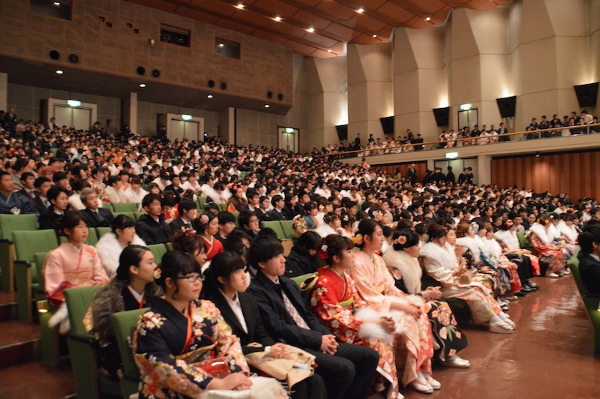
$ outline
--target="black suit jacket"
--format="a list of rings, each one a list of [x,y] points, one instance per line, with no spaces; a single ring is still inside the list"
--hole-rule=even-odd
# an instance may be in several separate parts
[[[109,209],[103,208],[98,208],[100,218],[93,212],[87,208],[86,209],[79,211],[82,216],[90,228],[103,227],[111,227],[112,222],[114,218],[113,214]]]
[[[269,216],[269,220],[274,221],[276,221],[287,220],[285,214],[275,209],[269,211],[268,216]]]
[[[180,230],[184,227],[185,223],[181,217],[178,218],[173,220],[169,225],[170,228],[173,233],[176,231]],[[190,221],[191,228],[196,231],[199,231],[199,227],[200,227],[197,220],[194,220]]]
[[[590,294],[600,295],[600,263],[590,255],[582,253],[579,259],[580,260],[579,269],[581,277],[584,284],[589,290]]]
[[[136,224],[136,232],[141,239],[148,245],[164,243],[170,242],[171,229],[164,219],[162,215],[159,218],[159,222],[156,222],[153,218],[146,214],[141,216]]]
[[[256,298],[262,320],[270,336],[279,341],[304,349],[319,350],[322,342],[322,335],[332,334],[307,306],[301,296],[298,286],[290,278],[279,276],[279,286],[265,276],[262,272],[258,272],[247,291]],[[310,327],[310,331],[300,327],[294,322],[292,317],[285,307],[280,291],[280,286],[286,294],[298,312]]]
[[[59,220],[64,215],[59,215],[55,213],[52,207],[51,207],[40,215],[38,221],[40,230],[51,229],[58,229]]]
[[[270,337],[265,328],[261,318],[256,300],[251,294],[244,292],[238,292],[241,307],[248,331],[246,334],[237,317],[234,313],[229,304],[219,290],[216,290],[209,298],[217,307],[220,311],[227,324],[232,328],[232,332],[240,339],[242,349],[245,354],[264,350],[264,347],[274,345],[276,342]],[[259,343],[263,347],[248,347],[249,344],[254,342]]]
[[[35,207],[36,207],[37,211],[40,215],[46,212],[48,209],[41,198],[40,197],[36,195],[36,197],[35,198],[31,200]]]

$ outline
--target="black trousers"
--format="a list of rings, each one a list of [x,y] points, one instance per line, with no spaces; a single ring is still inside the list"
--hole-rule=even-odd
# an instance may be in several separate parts
[[[316,373],[310,377],[294,385],[291,389],[291,399],[328,399],[326,387],[322,377]]]
[[[316,371],[324,380],[329,399],[366,399],[375,375],[379,359],[379,354],[374,350],[370,348],[362,346],[343,343],[339,343],[336,354],[332,355],[325,354],[321,352],[308,349],[306,351],[316,356],[316,360],[317,366]]]

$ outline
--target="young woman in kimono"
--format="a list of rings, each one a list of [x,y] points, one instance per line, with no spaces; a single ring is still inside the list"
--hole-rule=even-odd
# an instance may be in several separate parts
[[[565,275],[570,274],[569,270],[566,266],[567,257],[565,252],[561,251],[560,245],[554,243],[552,237],[548,233],[553,226],[548,217],[542,216],[529,229],[528,237],[533,247],[536,254],[542,262],[548,264],[545,275],[547,277],[559,277]]]
[[[359,224],[355,242],[362,250],[355,253],[351,275],[356,285],[360,297],[373,309],[383,314],[389,314],[393,316],[394,320],[402,329],[401,337],[396,344],[396,363],[398,371],[401,375],[401,383],[423,393],[432,393],[434,389],[441,389],[441,384],[432,377],[431,359],[433,355],[434,347],[430,323],[426,314],[421,306],[409,300],[407,295],[398,289],[382,258],[378,253],[384,240],[383,231],[380,223],[372,219],[364,219]]]
[[[206,256],[208,260],[212,260],[213,257],[219,253],[223,252],[223,246],[221,242],[214,237],[218,232],[218,220],[217,215],[211,212],[205,212],[199,217],[201,228],[199,237],[204,244]]]
[[[263,396],[269,398],[286,397],[285,391],[275,380],[262,378],[254,383],[248,376],[248,367],[237,338],[223,319],[219,311],[212,302],[198,299],[202,288],[202,283],[199,263],[189,254],[177,251],[170,251],[163,256],[162,263],[154,272],[155,280],[165,293],[164,298],[156,298],[153,302],[150,310],[141,316],[132,339],[134,356],[141,373],[140,398],[152,398],[165,397],[172,398],[223,397],[215,390],[226,390],[247,391],[251,389],[260,389]],[[238,397],[250,397],[242,391]]]
[[[430,287],[424,291],[421,290],[421,283],[422,271],[418,259],[420,251],[418,234],[411,230],[404,230],[393,233],[393,244],[383,253],[383,258],[396,283],[396,287],[406,293],[423,299],[423,307],[427,314],[431,323],[434,340],[436,344],[436,353],[442,365],[449,367],[466,368],[470,366],[470,362],[459,357],[457,353],[467,346],[467,337],[460,329],[451,309],[447,303],[438,301],[442,294],[439,287]]]
[[[354,246],[351,240],[337,234],[331,234],[322,240],[318,255],[326,261],[327,267],[318,268],[318,279],[312,291],[311,306],[314,312],[333,333],[343,342],[370,347],[376,350],[379,354],[378,373],[389,382],[389,388],[387,392],[387,399],[394,399],[403,397],[399,392],[399,387],[392,334],[395,330],[395,323],[391,317],[380,315],[376,312],[367,310],[367,304],[360,298],[349,272],[353,267],[354,254],[352,250]],[[376,390],[384,390],[383,385]]]
[[[440,282],[442,287],[442,294],[444,298],[459,298],[465,300],[470,309],[473,320],[477,324],[484,324],[489,323],[490,332],[503,333],[513,333],[514,324],[502,310],[490,291],[479,283],[461,281],[461,275],[468,273],[464,260],[459,262],[453,249],[447,242],[446,231],[443,227],[436,223],[431,223],[428,228],[427,233],[430,239],[421,249],[421,255],[425,269],[430,276]]]
[[[102,265],[96,249],[92,246],[85,244],[89,235],[89,229],[83,217],[76,211],[65,212],[60,222],[59,229],[69,240],[50,252],[45,260],[42,271],[44,275],[46,298],[58,309],[48,322],[51,327],[60,324],[60,333],[67,333],[69,329],[68,314],[63,291],[68,288],[96,285],[101,285],[108,282],[108,277]]]

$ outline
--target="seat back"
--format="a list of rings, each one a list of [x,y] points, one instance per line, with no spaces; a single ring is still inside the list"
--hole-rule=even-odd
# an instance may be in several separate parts
[[[136,221],[137,221],[136,215],[134,215],[138,212],[121,211],[117,212],[115,210],[115,217],[121,214],[127,216]]]
[[[99,239],[106,234],[111,232],[113,228],[109,227],[97,227],[96,230],[98,238]]]
[[[121,386],[123,397],[127,397],[137,391],[139,376],[139,371],[134,360],[130,339],[133,331],[141,315],[149,309],[147,308],[115,313],[111,316],[116,336],[123,367],[123,376],[121,382]]]
[[[533,248],[531,244],[527,238],[525,233],[524,231],[521,231],[517,232],[517,237],[519,241],[519,244],[522,249],[533,249]]]
[[[292,220],[286,220],[284,221],[280,221],[280,224],[284,233],[285,237],[289,239],[295,239],[299,238],[298,234],[296,232],[293,228],[294,221]]]
[[[239,212],[229,212],[234,215],[235,219],[235,227],[238,228],[240,227],[238,222]]]
[[[13,238],[12,233],[15,231],[28,231],[37,230],[38,226],[37,222],[37,218],[35,214],[12,215],[4,214],[0,214],[0,238],[7,240],[12,240]]]
[[[35,266],[35,275],[37,276],[38,290],[37,294],[40,297],[45,294],[45,285],[44,276],[42,270],[45,260],[49,252],[37,252],[33,254],[34,261],[32,267]]]
[[[101,202],[100,204],[103,208],[108,209],[112,212],[113,210],[112,203],[108,202]]]
[[[112,203],[112,206],[115,214],[119,214],[125,212],[137,212],[138,210],[138,205],[134,203]]]
[[[200,211],[203,211],[206,203],[207,197],[208,196],[198,196],[197,199],[197,203]]]
[[[589,292],[582,279],[580,274],[579,265],[579,260],[576,256],[572,256],[568,263],[568,266],[572,273],[573,278],[576,284],[582,298],[586,297],[589,293]]]
[[[37,230],[33,231],[13,231],[13,238],[15,245],[15,260],[30,262],[34,266],[35,262],[34,256],[36,252],[48,252],[58,247],[59,244],[54,230]],[[38,279],[35,266],[31,270],[32,278],[32,282],[37,283]]]
[[[283,240],[287,239],[286,238],[285,234],[279,221],[265,221],[261,222],[261,228],[270,228],[274,230],[277,235],[278,239]]]
[[[70,333],[81,337],[88,336],[88,334],[83,323],[84,316],[86,315],[87,311],[93,300],[95,294],[102,286],[98,285],[96,286],[92,286],[71,288],[64,290],[65,299],[68,310],[70,325]]]
[[[134,212],[134,220],[137,222],[144,213],[145,212]]]
[[[167,251],[166,245],[164,244],[154,244],[150,245],[147,245],[147,246],[153,254],[155,259],[155,263],[158,264],[161,262],[163,256]]]

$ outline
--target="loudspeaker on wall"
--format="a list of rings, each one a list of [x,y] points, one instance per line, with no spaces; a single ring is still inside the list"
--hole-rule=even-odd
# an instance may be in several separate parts
[[[578,101],[580,107],[592,107],[596,106],[597,102],[599,85],[600,81],[588,84],[582,85],[575,85],[574,87]]]
[[[449,126],[449,115],[450,109],[449,107],[445,107],[443,108],[439,108],[433,109],[434,116],[436,121],[436,125],[439,127]]]
[[[502,118],[514,117],[516,113],[516,95],[511,97],[499,98],[496,99],[500,114]]]

